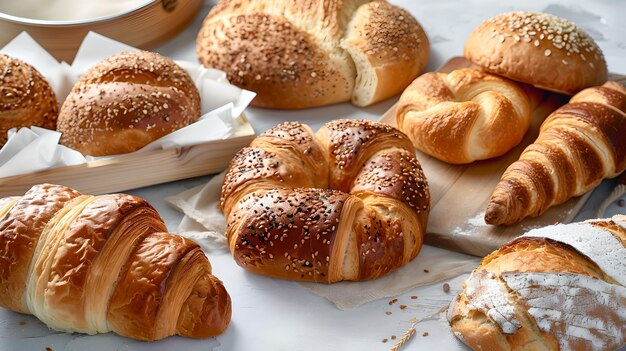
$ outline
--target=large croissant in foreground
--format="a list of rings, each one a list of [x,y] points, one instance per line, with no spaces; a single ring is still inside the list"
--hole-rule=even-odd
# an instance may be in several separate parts
[[[131,195],[119,194],[97,196],[83,195],[73,189],[56,185],[45,184],[32,187],[24,196],[5,199],[0,205],[0,306],[22,313],[31,313],[52,328],[61,331],[93,334],[113,331],[118,334],[139,340],[156,340],[176,334],[196,338],[214,336],[224,331],[229,323],[231,314],[230,298],[221,281],[211,274],[210,264],[198,245],[192,241],[166,232],[167,228],[157,212],[144,200]]]
[[[287,122],[269,130],[254,140],[250,146],[241,150],[230,164],[222,189],[222,209],[228,220],[227,236],[230,248],[237,263],[250,271],[280,278],[330,283],[345,280],[362,280],[378,278],[410,261],[417,255],[422,245],[430,203],[428,186],[409,138],[394,128],[380,123],[352,120],[329,121],[315,135],[308,126],[295,122]]]
[[[545,212],[548,208],[562,203],[575,196],[582,195],[597,186],[603,179],[615,177],[626,169],[626,88],[617,82],[607,82],[603,86],[586,89],[574,96],[567,105],[563,106],[551,114],[542,124],[538,139],[526,148],[518,160],[509,166],[493,193],[485,214],[485,221],[490,224],[514,224],[529,216],[538,216]]]

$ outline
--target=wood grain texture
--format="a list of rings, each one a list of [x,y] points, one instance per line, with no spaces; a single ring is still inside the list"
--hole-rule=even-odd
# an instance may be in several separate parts
[[[552,208],[539,217],[526,219],[514,226],[493,226],[485,224],[483,216],[491,195],[505,169],[513,162],[517,160],[524,149],[536,139],[541,124],[548,115],[569,100],[569,96],[546,92],[524,84],[524,89],[531,98],[533,109],[532,125],[520,144],[503,156],[488,160],[476,162],[466,165],[456,165],[448,164],[416,150],[417,156],[429,182],[431,197],[431,209],[425,243],[478,256],[485,256],[507,242],[533,228],[559,223],[570,223],[589,197],[590,193],[572,199],[561,205]],[[442,66],[439,71],[447,73],[453,70],[473,66],[470,62],[461,57],[455,57]],[[392,126],[396,126],[395,105],[379,120]],[[610,79],[626,84],[626,76],[618,75],[610,75]]]
[[[195,145],[170,149],[127,154],[93,161],[81,165],[61,167],[23,175],[0,178],[0,197],[24,194],[33,185],[43,183],[62,184],[86,193],[98,194],[116,192],[183,179],[222,172],[226,168],[237,151],[246,146],[254,139],[255,135],[254,131],[243,115],[237,130],[230,138]]]

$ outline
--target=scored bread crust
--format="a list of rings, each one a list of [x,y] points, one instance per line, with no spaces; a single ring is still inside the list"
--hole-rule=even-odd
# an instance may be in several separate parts
[[[58,105],[55,94],[48,82],[36,69],[29,64],[0,53],[0,148],[6,143],[8,129],[35,126],[55,130],[58,113]]]
[[[197,38],[198,59],[203,65],[224,70],[233,84],[257,92],[253,105],[271,108],[303,108],[353,100],[355,104],[365,106],[401,92],[426,64],[428,53],[428,40],[416,20],[407,12],[382,1],[361,0],[341,1],[318,0],[289,2],[285,1],[225,0],[218,3],[207,16]]]
[[[64,145],[79,151],[85,155],[99,156],[126,153],[135,151],[159,138],[194,122],[200,117],[201,109],[199,93],[189,74],[170,59],[155,53],[142,51],[138,52],[127,52],[112,56],[98,63],[80,77],[61,108],[58,121],[58,129],[62,134],[60,142]]]
[[[227,239],[235,261],[244,268],[257,273],[287,279],[331,283],[343,280],[364,280],[378,278],[405,264],[417,255],[422,245],[430,203],[428,186],[409,139],[395,128],[368,121],[341,120],[328,123],[315,134],[306,126],[296,122],[283,123],[263,134],[253,141],[250,147],[242,149],[230,164],[222,187],[221,207],[228,221]]]
[[[474,350],[611,350],[620,348],[626,339],[626,315],[622,312],[626,306],[626,287],[622,286],[626,278],[623,271],[617,268],[618,276],[608,276],[602,255],[618,255],[626,251],[626,216],[617,216],[612,219],[596,220],[566,225],[550,226],[529,232],[525,235],[508,243],[484,258],[463,286],[464,290],[453,300],[448,310],[447,318],[455,335]],[[580,236],[569,244],[556,239],[561,235],[566,239],[568,232]],[[560,300],[565,296],[548,296],[541,292],[552,292],[557,295],[564,291],[568,300]],[[553,286],[554,282],[571,283],[571,288],[567,285]],[[596,289],[588,289],[589,284]]]
[[[489,71],[514,80],[530,84],[540,88],[564,94],[573,95],[587,87],[603,84],[607,79],[607,67],[602,51],[590,36],[570,21],[546,13],[519,11],[497,15],[479,25],[467,39],[464,50],[465,57]]]

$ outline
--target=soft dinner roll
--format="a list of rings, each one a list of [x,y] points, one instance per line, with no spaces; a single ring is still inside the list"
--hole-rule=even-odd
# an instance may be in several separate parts
[[[570,21],[549,14],[532,12],[512,12],[496,16],[484,22],[471,34],[466,43],[464,53],[466,58],[494,73],[547,90],[572,95],[585,88],[603,84],[607,78],[607,69],[605,60],[601,50],[590,36]]]
[[[36,126],[55,130],[58,111],[58,106],[54,92],[44,77],[32,66],[22,61],[0,54],[0,148],[7,142],[7,131],[12,128]]]
[[[213,67],[226,71],[232,83],[258,93],[252,105],[271,108],[302,108],[348,101],[360,106],[369,105],[399,93],[414,79],[427,63],[429,48],[428,39],[417,21],[406,11],[382,1],[350,0],[343,1],[315,0],[309,1],[223,0],[210,11],[198,35],[197,50],[200,62],[208,67]]]
[[[86,155],[99,156],[132,152],[165,135],[195,122],[200,116],[200,95],[188,73],[171,60],[156,53],[141,51],[121,53],[108,58],[97,64],[83,74],[61,108],[58,123],[58,130],[62,132],[61,143]]]
[[[486,159],[502,155],[520,143],[531,122],[531,105],[528,96],[515,82],[487,73],[478,68],[464,68],[448,73],[431,72],[420,76],[405,90],[400,99],[396,112],[396,116],[398,128],[407,134],[416,148],[445,162],[460,164]]]

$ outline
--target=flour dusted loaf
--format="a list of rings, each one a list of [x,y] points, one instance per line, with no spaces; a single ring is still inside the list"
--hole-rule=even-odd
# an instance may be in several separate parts
[[[600,219],[577,223],[555,225],[533,230],[510,242],[486,257],[464,284],[464,290],[454,299],[449,308],[447,317],[454,334],[474,350],[615,350],[626,344],[626,216],[621,215],[608,219]]]
[[[430,204],[428,185],[409,139],[396,129],[380,123],[352,120],[339,120],[325,124],[315,135],[307,125],[294,122],[284,123],[267,131],[238,153],[230,164],[222,187],[221,206],[228,221],[227,236],[229,246],[237,263],[250,271],[279,278],[330,283],[345,280],[365,280],[380,277],[407,263],[417,255],[422,245]]]
[[[8,130],[12,128],[30,127],[35,126],[55,130],[58,112],[58,104],[53,90],[45,78],[32,66],[20,60],[0,54],[0,148],[6,143]]]
[[[168,58],[152,52],[141,51],[139,52],[127,52],[112,56],[98,63],[81,76],[62,106],[58,121],[58,129],[62,134],[61,143],[86,155],[99,156],[126,153],[135,151],[163,136],[197,121],[201,113],[199,92],[188,73]]]
[[[192,241],[166,232],[167,228],[155,209],[144,200],[134,196],[122,194],[90,196],[64,186],[43,184],[34,186],[23,196],[0,201],[0,306],[22,313],[32,314],[54,330],[92,334],[112,332],[131,338],[143,340],[157,340],[173,335],[201,338],[217,335],[225,330],[232,314],[230,298],[221,281],[211,274],[211,265],[198,245]]]
[[[572,95],[585,88],[603,84],[607,79],[607,67],[602,51],[591,37],[572,22],[546,13],[518,11],[498,15],[484,22],[475,29],[466,42],[464,52],[466,58],[491,72],[547,90]]]
[[[258,94],[252,105],[271,108],[302,108],[348,101],[360,106],[369,105],[399,93],[414,79],[427,63],[429,51],[428,39],[418,22],[406,11],[384,1],[358,0],[335,1],[331,0],[221,0],[211,11],[205,20],[197,39],[197,51],[200,62],[208,67],[214,67],[225,71],[233,84],[254,91]]]
[[[516,83],[476,68],[464,68],[447,73],[429,72],[418,77],[402,94],[396,110],[396,120],[399,129],[407,134],[416,148],[445,162],[456,164],[462,164],[495,157],[502,155],[521,142],[531,123],[531,104],[528,96]]]

